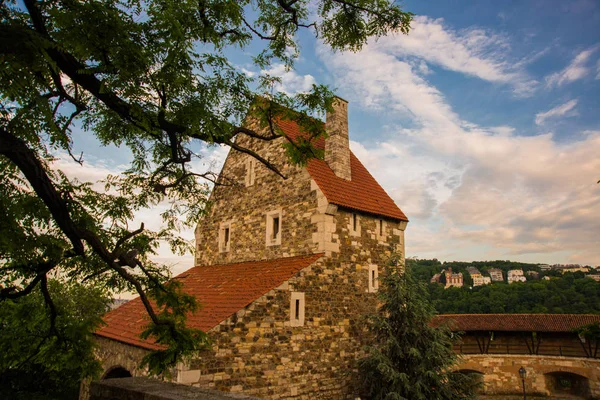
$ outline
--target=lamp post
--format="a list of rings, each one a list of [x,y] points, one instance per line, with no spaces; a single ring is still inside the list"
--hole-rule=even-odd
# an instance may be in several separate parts
[[[522,366],[521,367],[518,372],[520,377],[521,377],[523,389],[523,395],[524,400],[528,399],[527,398],[525,386],[525,379],[527,372]]]

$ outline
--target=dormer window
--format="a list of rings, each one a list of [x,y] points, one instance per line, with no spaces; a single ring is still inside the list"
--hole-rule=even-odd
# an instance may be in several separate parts
[[[266,242],[267,246],[281,245],[282,227],[282,214],[281,210],[276,210],[271,212],[267,213],[266,230]]]
[[[255,167],[256,161],[254,158],[250,157],[246,162],[246,170],[245,183],[246,187],[254,185],[255,179]]]
[[[231,234],[231,222],[227,221],[220,224],[219,233],[219,252],[227,252],[230,250]]]

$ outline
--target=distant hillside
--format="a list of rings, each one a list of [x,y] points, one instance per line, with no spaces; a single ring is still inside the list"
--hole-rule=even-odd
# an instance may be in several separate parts
[[[407,265],[418,280],[428,284],[430,298],[439,313],[549,313],[600,314],[600,283],[584,276],[583,272],[568,272],[564,274],[556,270],[541,271],[539,265],[507,261],[449,262],[445,263],[435,260],[407,260]],[[509,284],[505,282],[494,282],[488,285],[473,287],[466,267],[476,267],[484,276],[491,267],[503,270],[505,280],[509,269],[522,269],[527,278],[527,282]],[[453,272],[462,272],[464,276],[464,286],[460,288],[453,287],[446,289],[442,283],[429,283],[431,278],[442,270],[452,268]],[[526,274],[530,270],[538,273],[535,277]]]

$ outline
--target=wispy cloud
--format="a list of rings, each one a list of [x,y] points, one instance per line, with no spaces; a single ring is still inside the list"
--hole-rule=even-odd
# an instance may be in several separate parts
[[[310,74],[304,75],[299,74],[293,70],[287,70],[283,64],[275,64],[270,69],[261,71],[261,74],[280,78],[280,83],[276,85],[276,89],[291,95],[298,93],[307,92],[311,90],[316,81],[314,77]]]
[[[456,31],[445,25],[443,19],[432,19],[424,16],[420,16],[415,18],[409,35],[384,37],[371,45],[383,52],[398,57],[412,56],[449,70],[476,77],[483,80],[512,86],[516,94],[523,95],[530,95],[537,83],[521,69],[523,63],[515,60],[508,60],[506,55],[510,49],[509,41],[504,37],[484,29],[476,28]]]
[[[551,133],[534,136],[522,136],[511,126],[485,127],[464,120],[451,106],[441,91],[425,80],[414,63],[395,57],[381,42],[365,47],[360,54],[323,52],[322,56],[338,87],[345,87],[344,96],[350,99],[351,112],[354,107],[383,111],[405,123],[379,142],[364,146],[352,146],[357,154],[412,220],[407,233],[407,255],[436,256],[443,259],[506,258],[545,262],[595,262],[600,256],[595,238],[600,230],[600,196],[596,184],[600,163],[595,150],[600,147],[600,134],[592,131],[573,144],[557,143]],[[574,110],[578,100],[574,100],[553,113],[566,115]],[[540,120],[551,117],[551,110]]]
[[[577,55],[569,65],[562,70],[554,73],[546,77],[546,84],[548,87],[559,86],[581,79],[589,74],[591,70],[586,64],[591,56],[595,53],[599,46],[596,46],[580,52]]]
[[[535,117],[535,121],[536,125],[543,125],[547,119],[551,118],[564,117],[568,117],[578,115],[577,111],[574,109],[578,102],[576,98],[565,103],[555,107],[545,112],[538,113]]]

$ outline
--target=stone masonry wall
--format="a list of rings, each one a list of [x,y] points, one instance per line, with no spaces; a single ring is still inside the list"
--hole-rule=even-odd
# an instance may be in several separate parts
[[[283,398],[320,399],[343,398],[356,398],[355,361],[364,355],[361,348],[368,336],[361,316],[375,311],[376,294],[366,292],[368,277],[367,271],[359,264],[338,265],[325,258],[300,272],[293,278],[276,289],[271,291],[215,328],[211,333],[214,343],[212,349],[204,352],[188,366],[187,376],[197,370],[197,382],[187,382],[199,386],[234,392],[242,392],[254,396],[274,399]],[[305,296],[305,326],[294,327],[290,322],[291,292],[302,292]]]
[[[463,355],[459,369],[475,370],[483,373],[484,393],[489,395],[510,394],[517,394],[522,393],[522,382],[518,373],[519,367],[523,367],[527,370],[526,383],[527,394],[535,394],[545,396],[550,395],[550,379],[547,374],[562,372],[571,373],[586,377],[589,382],[592,398],[600,398],[600,359],[546,356],[510,355]]]
[[[261,142],[261,155],[280,167],[287,179],[283,179],[260,163],[255,161],[255,180],[253,185],[246,187],[245,182],[247,164],[251,156],[231,150],[224,165],[222,174],[224,182],[234,182],[235,186],[216,186],[211,197],[212,206],[208,215],[201,221],[196,229],[196,265],[210,265],[286,257],[315,253],[316,248],[312,240],[313,226],[311,222],[311,216],[316,213],[317,204],[315,191],[311,191],[311,179],[306,169],[292,166],[285,162],[286,158],[282,144],[285,139],[281,138],[269,143]],[[281,245],[266,246],[266,212],[282,210],[281,236]],[[221,223],[231,221],[230,240],[230,250],[226,252],[219,252],[219,228]],[[252,139],[240,142],[245,146],[254,147]]]
[[[102,337],[96,335],[96,342],[98,346],[96,350],[96,354],[101,363],[105,373],[116,367],[123,368],[130,372],[132,376],[145,376],[147,372],[139,367],[144,356],[148,354],[148,350],[139,347],[126,344]]]

